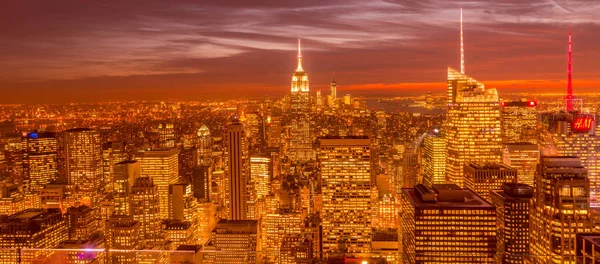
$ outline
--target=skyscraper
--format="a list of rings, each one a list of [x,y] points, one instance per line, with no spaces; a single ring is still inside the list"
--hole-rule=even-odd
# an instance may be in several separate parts
[[[484,84],[470,77],[465,74],[464,59],[462,13],[461,9],[460,33],[461,49],[461,68],[460,72],[448,66],[446,122],[445,126],[447,147],[446,160],[446,172],[447,182],[463,187],[463,166],[468,162],[488,162],[497,163],[501,162],[502,152],[502,145],[499,101],[496,89],[486,89]]]
[[[136,178],[140,177],[140,162],[134,160],[130,160],[117,163],[114,167],[114,189],[113,193],[114,197],[114,214],[119,215],[131,215],[131,203],[130,196],[133,185]]]
[[[159,125],[158,123],[156,130],[158,134],[158,148],[171,148],[175,147],[175,134],[174,127],[173,123],[160,123]]]
[[[213,254],[208,256],[209,263],[223,264],[230,263],[256,263],[256,256],[259,243],[258,222],[255,220],[231,220],[221,219],[212,231],[210,242],[204,247],[209,250],[214,250]]]
[[[78,128],[65,131],[64,137],[66,160],[66,172],[69,185],[78,186],[74,197],[77,202],[94,207],[98,200],[97,196],[101,187],[102,172],[101,167],[101,151],[100,136],[97,131],[87,128]]]
[[[526,143],[509,143],[505,145],[503,157],[504,163],[505,164],[514,168],[517,169],[517,182],[533,186],[535,173],[540,156],[540,152],[538,144]]]
[[[159,243],[162,229],[160,212],[163,210],[168,211],[167,208],[159,206],[159,192],[158,187],[153,183],[153,179],[149,177],[137,177],[131,191],[131,203],[133,220],[134,220],[140,223],[140,236],[146,246],[153,246]]]
[[[500,112],[497,93],[495,89],[486,89],[483,84],[449,67],[448,72],[448,82],[449,96],[454,96],[448,98],[449,104],[447,108],[446,123],[446,172],[447,182],[463,186],[463,167],[467,162],[488,163],[498,163],[502,161],[502,142],[500,126]]]
[[[470,189],[489,202],[490,200],[490,191],[493,190],[500,189],[504,183],[516,183],[517,175],[517,170],[501,163],[469,163],[464,165],[464,173],[465,187]]]
[[[155,186],[157,186],[158,190],[161,211],[160,212],[160,219],[168,219],[168,205],[169,185],[177,183],[179,170],[178,167],[178,150],[173,148],[171,149],[160,149],[138,152],[138,159],[140,163],[141,175],[143,177],[151,177]]]
[[[533,196],[533,188],[528,185],[511,183],[513,184],[503,184],[501,189],[491,191],[491,203],[496,207],[497,223],[497,240],[496,263],[524,263],[524,255],[529,254],[530,226],[530,203]]]
[[[109,218],[107,225],[107,232],[106,236],[108,248],[122,250],[120,251],[111,251],[109,255],[110,263],[116,263],[120,264],[133,263],[137,263],[137,253],[133,250],[141,249],[143,241],[143,235],[140,235],[140,223],[134,220],[132,216],[124,216],[114,215]]]
[[[0,262],[5,263],[33,263],[35,257],[47,257],[53,252],[50,250],[42,250],[38,251],[30,250],[22,250],[35,248],[39,249],[48,248],[56,248],[60,242],[68,239],[67,223],[59,210],[53,209],[36,209],[30,208],[11,215],[0,218]]]
[[[298,42],[298,65],[296,71],[292,76],[290,102],[290,117],[291,121],[290,140],[290,155],[299,160],[306,160],[311,159],[314,154],[312,150],[312,140],[310,126],[310,109],[309,86],[308,76],[302,67],[302,58],[300,44],[300,39]]]
[[[551,113],[545,116],[548,120],[548,130],[543,132],[541,136],[545,139],[540,144],[545,155],[575,156],[580,158],[581,163],[587,170],[587,174],[590,184],[590,206],[595,207],[599,207],[600,193],[600,136],[595,133],[596,123],[596,115],[589,113]]]
[[[531,254],[536,256],[534,263],[575,263],[575,233],[591,232],[594,226],[590,211],[589,179],[587,177],[587,171],[582,165],[579,158],[566,156],[542,156],[536,173],[534,195],[531,219]]]
[[[446,144],[444,137],[438,133],[431,133],[426,136],[424,140],[423,175],[423,182],[426,186],[430,187],[434,184],[441,184],[445,183]]]
[[[346,247],[349,252],[366,252],[370,251],[371,233],[371,166],[370,139],[366,137],[331,137],[320,139],[320,146],[318,159],[320,166],[322,193],[323,199],[322,203],[323,247],[323,252],[335,252],[342,246]]]
[[[539,135],[537,129],[537,101],[522,100],[520,101],[504,101],[500,102],[501,108],[502,138],[503,143],[520,143],[527,142],[537,144]]]
[[[496,208],[473,192],[467,189],[462,189],[454,184],[444,184],[434,185],[431,189],[419,183],[412,189],[408,188],[402,189],[401,205],[402,209],[400,233],[402,256],[409,263],[493,263],[496,249]]]
[[[337,98],[337,84],[335,80],[335,78],[334,78],[331,83],[330,86],[331,94],[330,92],[332,99],[333,100],[335,101]]]
[[[197,134],[198,138],[197,155],[198,159],[197,164],[200,165],[207,165],[211,163],[212,149],[212,140],[210,131],[206,125],[204,125],[198,129]]]
[[[212,168],[209,166],[200,166],[195,168],[194,169],[192,175],[192,181],[193,195],[197,198],[210,200],[210,196],[212,188]]]
[[[248,186],[248,173],[247,168],[248,164],[247,159],[247,144],[245,140],[243,125],[235,118],[227,127],[228,177],[229,175],[229,220],[246,220],[248,211],[248,194],[247,190]]]
[[[25,188],[24,192],[38,194],[44,185],[49,183],[58,176],[58,165],[57,142],[55,133],[49,132],[39,132],[35,131],[26,134],[22,139],[21,145],[23,149],[23,169],[24,179],[23,183]]]

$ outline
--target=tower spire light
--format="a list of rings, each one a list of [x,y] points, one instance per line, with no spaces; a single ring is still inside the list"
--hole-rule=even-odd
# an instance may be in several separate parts
[[[567,89],[566,104],[566,108],[567,112],[573,111],[573,98],[574,100],[572,85],[572,36],[570,28],[569,28],[568,59],[568,78]]]
[[[465,67],[464,50],[463,31],[463,10],[461,7],[460,12],[461,10],[460,17],[460,53],[461,51],[460,57],[461,55],[460,69],[462,74],[465,74]]]
[[[296,71],[303,71],[302,65],[302,61],[301,46],[301,42],[299,38],[298,41],[298,66]]]

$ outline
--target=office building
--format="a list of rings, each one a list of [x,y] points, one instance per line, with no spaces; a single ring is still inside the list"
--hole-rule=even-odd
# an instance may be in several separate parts
[[[68,239],[67,223],[59,210],[53,209],[27,209],[11,215],[4,215],[0,217],[0,263],[31,263],[37,258],[44,258],[49,256],[53,252],[46,250],[23,250],[26,249],[34,249],[55,248],[63,241]]]
[[[197,165],[210,165],[212,162],[212,141],[211,134],[209,129],[205,124],[198,129],[197,134],[198,138],[197,155],[198,159],[197,161]]]
[[[36,131],[25,134],[21,144],[23,156],[23,173],[24,177],[23,182],[24,188],[24,192],[38,195],[43,186],[56,179],[58,175],[58,165],[57,142],[55,133],[49,132],[39,132]]]
[[[594,227],[590,210],[590,203],[589,180],[587,176],[587,169],[583,167],[579,158],[566,156],[542,156],[536,173],[534,195],[531,212],[531,237],[530,250],[531,254],[536,256],[534,263],[574,263],[576,254],[575,249],[575,233],[591,232]]]
[[[161,123],[156,126],[156,131],[158,134],[158,147],[159,149],[170,148],[174,148],[175,146],[175,131],[173,123]]]
[[[476,193],[487,201],[490,201],[490,191],[493,190],[500,189],[504,183],[516,183],[517,175],[517,170],[501,163],[486,163],[482,164],[476,163],[469,163],[464,166],[465,186]]]
[[[349,252],[366,252],[370,251],[371,231],[371,182],[370,139],[366,137],[332,137],[320,139],[320,145],[318,157],[320,166],[322,193],[322,208],[321,212],[323,231],[323,240],[322,244],[324,252],[333,252],[338,250],[340,244],[345,246]]]
[[[109,263],[122,264],[137,263],[137,254],[135,250],[141,249],[143,244],[143,235],[140,235],[140,223],[134,220],[132,216],[124,216],[114,215],[109,218],[107,225],[106,244],[109,249],[118,249],[118,251],[109,251]]]
[[[513,143],[521,143],[526,142],[534,144],[537,144],[539,135],[537,128],[537,102],[529,100],[521,100],[519,101],[503,101],[500,103],[501,107],[502,139],[504,144]]]
[[[434,185],[430,188],[420,184],[411,189],[402,189],[401,204],[402,209],[400,233],[402,258],[408,263],[493,263],[496,249],[496,208],[472,191],[467,189],[462,189],[454,184],[446,184]]]
[[[100,136],[97,131],[87,128],[78,128],[68,130],[64,132],[64,149],[66,157],[65,162],[65,168],[69,185],[77,186],[76,190],[73,195],[77,204],[84,204],[94,207],[99,201],[98,196],[102,181],[101,152]]]
[[[290,102],[290,138],[289,151],[293,158],[300,160],[310,160],[314,155],[312,148],[312,139],[310,125],[310,106],[309,83],[308,76],[302,66],[302,57],[300,45],[300,39],[298,42],[298,63],[296,71],[292,75]]]
[[[505,144],[504,153],[504,164],[505,164],[517,170],[517,182],[533,186],[535,173],[540,156],[539,145],[525,142],[527,143],[511,143]]]
[[[470,162],[481,163],[498,163],[502,161],[502,144],[500,118],[500,111],[497,91],[493,89],[486,89],[483,84],[460,72],[448,67],[448,102],[445,127],[447,152],[446,161],[446,172],[447,182],[456,184],[464,188],[464,165]]]
[[[138,152],[137,160],[140,162],[140,176],[152,178],[154,185],[157,185],[161,209],[160,214],[160,219],[167,219],[168,217],[169,185],[177,183],[179,170],[178,165],[178,150],[173,148],[171,149],[160,149]]]
[[[229,194],[228,198],[229,204],[229,220],[243,220],[248,219],[248,188],[253,187],[249,184],[248,173],[248,156],[247,143],[244,134],[243,125],[235,118],[227,127],[227,133],[228,171]]]
[[[256,197],[259,198],[268,195],[269,191],[269,186],[270,180],[272,173],[272,167],[271,158],[263,156],[252,156],[250,159],[250,177],[254,184]]]
[[[140,231],[140,237],[146,246],[158,244],[161,240],[161,230],[162,232],[160,212],[163,210],[168,210],[168,207],[160,207],[159,204],[160,203],[158,186],[155,185],[152,178],[148,177],[137,177],[131,190],[131,213],[134,221],[139,222]]]
[[[208,259],[210,263],[220,264],[233,263],[256,263],[257,253],[259,246],[258,222],[255,220],[231,220],[221,219],[212,231],[210,242],[204,247],[209,250],[214,250],[213,254],[209,254]]]
[[[424,154],[422,164],[423,162],[423,182],[426,186],[430,187],[434,184],[444,184],[446,180],[445,174],[446,152],[446,145],[445,138],[441,134],[433,132],[435,133],[429,133],[424,139]]]
[[[212,192],[212,167],[208,166],[199,166],[194,169],[192,175],[192,180],[193,194],[195,198],[202,199],[206,199],[210,200],[210,196]]]
[[[303,219],[302,215],[298,212],[294,212],[290,210],[278,210],[278,212],[273,214],[265,214],[261,221],[261,231],[262,233],[261,238],[262,248],[265,249],[262,255],[266,258],[268,262],[279,263],[288,263],[285,258],[281,257],[286,253],[281,251],[283,242],[286,237],[297,236],[301,235]]]
[[[65,216],[68,226],[68,231],[69,239],[74,240],[85,240],[91,238],[93,234],[99,232],[100,226],[100,219],[99,210],[91,208],[85,205],[80,205],[82,206],[68,208]]]
[[[118,215],[129,215],[131,212],[130,203],[131,205],[130,196],[131,192],[134,182],[136,178],[140,177],[141,171],[140,166],[140,162],[133,160],[129,160],[120,162],[114,165],[114,183],[113,185],[114,213]]]
[[[502,185],[502,189],[491,191],[491,203],[496,207],[497,223],[497,240],[496,263],[525,263],[525,255],[529,254],[530,226],[530,204],[533,197],[533,188],[528,185],[517,183],[508,183]]]

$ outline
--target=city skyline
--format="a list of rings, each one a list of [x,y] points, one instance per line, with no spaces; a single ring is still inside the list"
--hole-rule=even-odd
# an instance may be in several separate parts
[[[574,66],[573,85],[575,93],[593,90],[600,82],[594,74],[599,67],[594,63],[600,56],[595,48],[597,27],[600,21],[593,13],[600,8],[596,2],[538,1],[520,3],[506,0],[491,4],[483,2],[447,2],[443,4],[432,2],[379,1],[366,3],[355,1],[321,3],[313,2],[291,3],[279,2],[255,4],[232,1],[208,3],[179,2],[175,4],[153,2],[131,9],[135,2],[119,5],[108,3],[85,4],[67,1],[47,6],[42,2],[33,1],[8,4],[6,20],[0,27],[6,33],[5,48],[0,53],[6,58],[0,65],[5,74],[0,80],[5,95],[1,103],[41,103],[114,100],[149,100],[218,97],[227,97],[231,90],[244,97],[285,95],[290,71],[294,69],[295,39],[302,38],[305,70],[311,74],[313,91],[327,90],[334,71],[341,93],[370,93],[405,94],[420,90],[442,91],[445,66],[459,67],[459,13],[462,6],[464,13],[465,56],[467,74],[477,76],[489,86],[506,91],[529,88],[533,91],[564,91],[566,84],[567,49],[565,45],[570,26],[573,33]]]

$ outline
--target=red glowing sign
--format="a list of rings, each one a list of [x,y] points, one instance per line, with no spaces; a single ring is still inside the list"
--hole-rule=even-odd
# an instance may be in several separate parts
[[[587,132],[592,129],[592,127],[594,122],[594,118],[591,116],[579,116],[574,119],[572,125],[572,129],[577,132]]]

